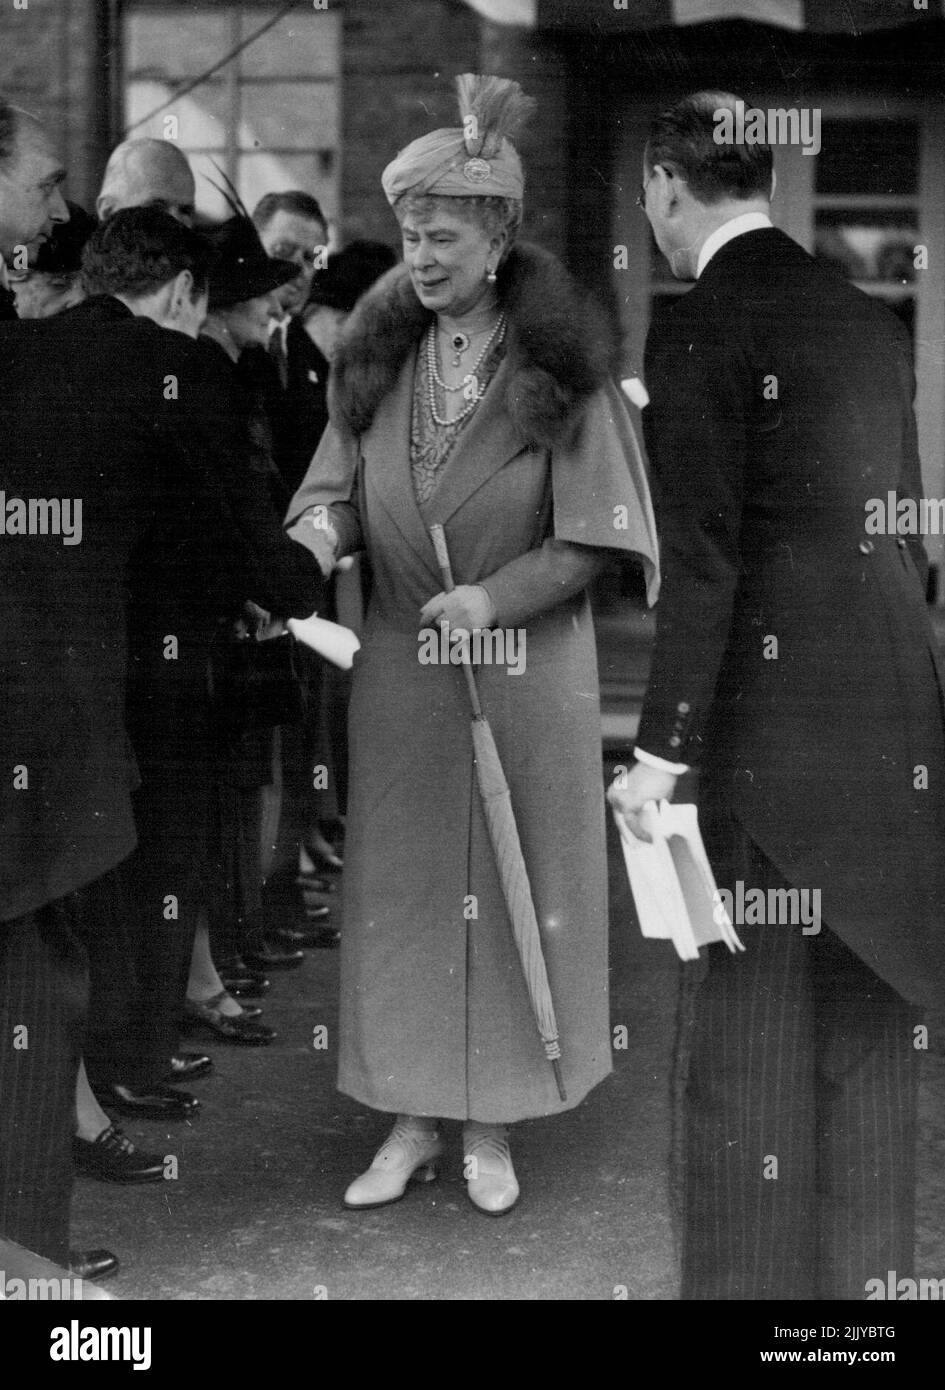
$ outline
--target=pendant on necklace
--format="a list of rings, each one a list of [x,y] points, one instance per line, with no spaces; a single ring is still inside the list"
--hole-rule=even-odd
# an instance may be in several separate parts
[[[470,345],[470,339],[468,335],[460,331],[456,331],[450,338],[450,344],[454,354],[452,364],[455,368],[461,366],[461,357],[468,349]]]

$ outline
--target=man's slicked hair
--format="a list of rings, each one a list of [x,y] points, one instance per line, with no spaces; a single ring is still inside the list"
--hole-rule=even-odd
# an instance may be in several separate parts
[[[186,269],[192,274],[195,295],[206,291],[213,253],[208,241],[199,233],[187,228],[163,210],[151,207],[137,207],[118,211],[98,226],[84,248],[82,262],[82,283],[88,294],[108,294],[139,298],[153,293]]]
[[[684,179],[694,197],[704,204],[713,204],[728,198],[744,200],[771,196],[773,160],[769,144],[717,140],[716,135],[725,128],[721,113],[734,112],[739,98],[728,92],[702,91],[687,96],[651,121],[644,159],[649,171],[662,165]],[[742,103],[747,111],[750,103]]]
[[[289,190],[264,195],[253,210],[252,219],[258,231],[263,232],[278,212],[282,211],[316,221],[323,227],[327,226],[326,219],[318,201],[311,195],[300,190]]]

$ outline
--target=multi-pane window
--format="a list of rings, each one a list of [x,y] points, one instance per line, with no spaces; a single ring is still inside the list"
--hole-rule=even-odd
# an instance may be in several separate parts
[[[820,260],[833,266],[862,289],[881,298],[895,311],[914,336],[917,286],[916,249],[921,243],[919,188],[920,160],[920,130],[917,120],[841,119],[822,122],[822,146],[816,165],[813,195],[813,254]]]
[[[218,169],[225,172],[250,210],[264,193],[297,187],[316,196],[331,220],[338,216],[340,23],[337,13],[298,6],[262,32],[278,12],[271,7],[223,4],[189,5],[132,3],[124,8],[123,33],[126,126],[130,135],[175,139],[190,158],[197,177],[197,210],[214,218],[228,215],[227,205],[213,185],[222,183]],[[189,91],[182,90],[247,41],[252,40],[229,61]]]

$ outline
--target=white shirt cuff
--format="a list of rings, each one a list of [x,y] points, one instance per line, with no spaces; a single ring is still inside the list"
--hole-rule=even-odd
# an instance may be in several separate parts
[[[649,753],[637,747],[634,751],[634,757],[639,761],[650,767],[675,775],[683,775],[689,771],[689,765],[670,762]]]

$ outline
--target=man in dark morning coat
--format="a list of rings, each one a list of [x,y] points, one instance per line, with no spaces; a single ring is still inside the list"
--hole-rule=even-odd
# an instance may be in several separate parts
[[[100,691],[109,689],[111,648],[92,650],[100,629],[100,591],[110,596],[107,576],[126,542],[118,533],[110,537],[99,507],[105,480],[89,479],[88,550],[52,535],[19,533],[20,503],[35,502],[34,523],[55,513],[39,506],[41,498],[73,498],[83,490],[67,472],[61,450],[42,456],[39,467],[19,468],[17,448],[25,422],[38,415],[37,382],[45,380],[45,368],[16,391],[21,332],[6,284],[6,266],[69,218],[61,187],[66,172],[45,132],[32,117],[0,100],[0,321],[0,519],[0,962],[0,1234],[56,1260],[67,1261],[73,1108],[86,984],[85,957],[78,928],[95,903],[97,884],[133,845],[127,765],[110,704],[100,707]],[[91,575],[70,606],[55,606],[44,585],[52,573],[65,579],[80,570]],[[65,519],[76,536],[74,507]],[[74,752],[70,773],[60,762]]]
[[[920,538],[869,532],[869,499],[920,495],[910,344],[895,316],[817,263],[767,219],[773,186],[770,146],[717,142],[732,95],[702,92],[655,119],[647,146],[641,200],[674,274],[697,284],[652,325],[646,351],[646,434],[657,491],[664,576],[652,670],[631,772],[608,796],[633,832],[646,839],[639,813],[648,801],[672,797],[679,774],[700,763],[700,823],[720,889],[762,889],[765,912],[735,922],[745,954],[714,944],[695,1001],[686,1109],[684,1299],[864,1299],[870,1279],[912,1274],[917,1065],[925,1042],[920,1006],[945,997],[945,744],[940,669],[924,600],[925,561]],[[819,891],[820,911],[811,924],[771,890]]]
[[[150,325],[111,337],[76,334],[70,312],[59,317],[0,325],[0,487],[4,525],[0,550],[0,885],[0,1232],[44,1256],[66,1263],[77,1065],[82,1046],[88,985],[87,942],[114,910],[113,873],[135,846],[132,800],[135,772],[124,724],[126,654],[124,569],[149,520],[148,511],[165,448],[153,422],[169,410],[163,398],[165,365],[154,343],[179,337]]]

